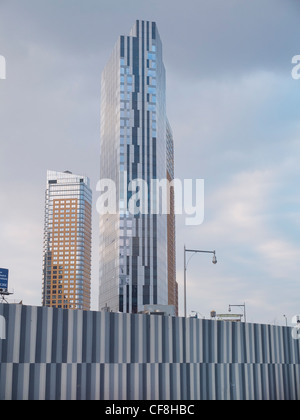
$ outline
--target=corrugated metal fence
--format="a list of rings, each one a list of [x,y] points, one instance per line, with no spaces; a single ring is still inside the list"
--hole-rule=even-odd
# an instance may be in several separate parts
[[[0,399],[83,399],[126,400],[259,399],[300,399],[300,340],[292,339],[291,328],[258,324],[250,324],[146,315],[137,315],[55,309],[42,307],[0,304],[0,320],[4,326],[0,332]]]

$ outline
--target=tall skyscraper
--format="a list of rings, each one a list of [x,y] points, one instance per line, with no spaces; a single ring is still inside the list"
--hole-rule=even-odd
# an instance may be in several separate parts
[[[47,184],[45,198],[44,248],[43,267],[43,281],[42,302],[43,306],[61,308],[90,310],[91,270],[91,216],[92,194],[87,177],[73,174],[69,171],[61,172],[47,171]]]
[[[100,179],[111,179],[115,185],[118,211],[100,215],[100,282],[99,309],[107,307],[114,311],[135,313],[143,310],[145,305],[151,304],[172,305],[178,306],[175,259],[175,234],[174,193],[172,189],[168,199],[170,210],[169,214],[153,211],[150,197],[157,199],[152,180],[172,180],[174,175],[173,144],[172,133],[166,115],[166,78],[162,55],[162,44],[155,22],[137,21],[128,36],[120,36],[102,74],[101,85],[101,114]],[[144,180],[147,187],[143,210],[136,214],[128,210],[130,201],[138,190],[131,188],[133,180]],[[166,193],[163,187],[160,194]],[[141,210],[142,204],[137,202]]]

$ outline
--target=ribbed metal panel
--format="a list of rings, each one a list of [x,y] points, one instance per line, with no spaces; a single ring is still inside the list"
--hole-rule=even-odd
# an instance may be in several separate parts
[[[67,310],[42,307],[0,304],[0,321],[5,324],[5,338],[0,340],[0,399],[91,399],[132,400],[155,399],[172,400],[199,399],[203,400],[228,399],[287,399],[300,400],[300,340],[292,339],[291,328],[257,324],[232,323],[228,322],[155,316]]]

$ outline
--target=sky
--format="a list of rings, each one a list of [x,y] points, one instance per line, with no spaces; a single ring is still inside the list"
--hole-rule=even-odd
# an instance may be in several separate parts
[[[163,45],[163,56],[167,77],[167,113],[173,132],[175,147],[175,177],[181,179],[205,179],[205,216],[202,225],[187,227],[184,216],[176,216],[177,279],[179,286],[180,315],[183,315],[183,249],[216,250],[218,264],[211,264],[211,254],[187,254],[187,313],[198,312],[199,316],[209,318],[211,309],[219,313],[228,313],[228,305],[245,305],[248,322],[284,325],[300,312],[300,200],[299,191],[300,169],[300,80],[292,78],[292,58],[300,53],[300,1],[293,0],[110,0],[0,0],[0,55],[6,59],[6,80],[0,80],[0,266],[10,270],[9,286],[14,292],[12,298],[27,305],[41,305],[44,213],[44,199],[47,169],[89,175],[93,195],[92,310],[98,310],[98,216],[96,208],[100,156],[100,87],[101,73],[119,36],[128,34],[136,19],[156,21]],[[243,307],[236,307],[232,312],[243,313]]]

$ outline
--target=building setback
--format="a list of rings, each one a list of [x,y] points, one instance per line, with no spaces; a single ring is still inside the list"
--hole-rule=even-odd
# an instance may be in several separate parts
[[[173,138],[166,114],[166,78],[162,55],[162,44],[155,22],[137,20],[129,36],[120,36],[102,74],[101,87],[101,132],[100,155],[100,179],[111,179],[116,187],[117,213],[100,214],[100,279],[99,310],[108,307],[114,311],[133,313],[140,312],[149,304],[174,305],[178,312],[178,305],[175,258],[175,236],[174,191],[170,194],[170,213],[165,215],[161,210],[154,215],[149,200],[143,212],[134,215],[128,211],[128,204],[135,191],[128,189],[130,182],[137,179],[145,181],[148,187],[148,198],[155,192],[151,190],[151,180],[172,180],[174,176]]]
[[[92,194],[87,177],[73,174],[69,171],[63,172],[47,171],[47,185],[45,199],[44,249],[43,264],[43,279],[42,302],[43,306],[59,308],[90,310],[91,268],[91,216]]]

